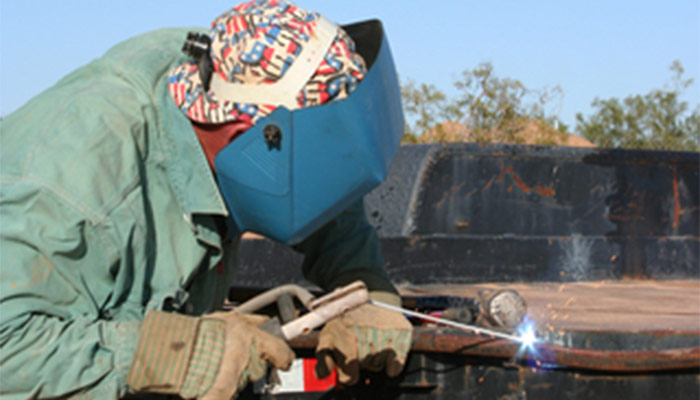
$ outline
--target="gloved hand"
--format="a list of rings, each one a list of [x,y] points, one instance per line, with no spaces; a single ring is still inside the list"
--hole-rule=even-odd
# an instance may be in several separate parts
[[[142,325],[139,343],[129,374],[127,382],[131,391],[141,393],[175,394],[185,398],[198,398],[208,400],[229,400],[248,383],[263,378],[269,363],[279,369],[288,369],[294,358],[294,353],[283,340],[257,328],[267,318],[260,316],[241,314],[235,311],[214,313],[203,317],[193,317],[151,310],[147,315]]]
[[[360,368],[376,372],[384,369],[389,378],[396,376],[402,371],[411,345],[412,333],[412,325],[402,314],[369,304],[365,304],[342,315],[328,322],[320,332],[316,353],[318,360],[315,374],[321,378],[326,377],[337,365],[340,384],[353,385],[358,381]],[[400,298],[392,293],[380,292],[371,292],[370,298],[395,305],[400,305]]]

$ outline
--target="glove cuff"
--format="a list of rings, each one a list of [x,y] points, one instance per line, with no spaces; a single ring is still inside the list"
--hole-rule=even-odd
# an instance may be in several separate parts
[[[149,311],[142,324],[139,342],[127,379],[127,383],[131,391],[171,394],[178,394],[186,372],[188,361],[191,356],[196,335],[198,318],[157,311]]]
[[[226,334],[226,325],[224,321],[212,319],[202,319],[200,323],[191,359],[189,363],[180,394],[184,398],[199,398],[213,385],[221,364],[225,344]]]
[[[142,324],[139,342],[127,379],[127,383],[131,392],[168,394],[179,395],[184,398],[192,398],[200,396],[212,385],[219,369],[224,348],[226,326],[223,321],[213,320],[204,320],[200,318],[158,311],[149,311]]]
[[[333,280],[328,287],[323,288],[329,290],[348,285],[357,280],[363,281],[370,292],[375,291],[393,293],[399,293],[387,277],[371,271],[358,269],[359,270],[352,270],[340,275]]]

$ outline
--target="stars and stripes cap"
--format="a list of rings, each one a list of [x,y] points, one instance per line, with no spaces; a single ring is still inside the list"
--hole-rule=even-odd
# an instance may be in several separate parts
[[[318,105],[347,97],[367,73],[364,61],[355,50],[355,44],[343,29],[316,13],[302,9],[284,0],[254,0],[239,5],[215,19],[212,24],[204,52],[209,69],[198,60],[190,60],[172,69],[169,74],[168,88],[176,104],[192,121],[215,124],[238,120],[254,124],[281,105],[291,110]]]

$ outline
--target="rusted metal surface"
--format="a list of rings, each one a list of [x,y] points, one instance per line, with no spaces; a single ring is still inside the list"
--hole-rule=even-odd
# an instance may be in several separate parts
[[[511,360],[516,363],[544,368],[564,368],[596,371],[637,373],[679,370],[700,368],[700,347],[695,347],[650,351],[615,351],[571,348],[542,344],[537,344],[531,349],[525,349],[520,344],[497,339],[492,339],[470,335],[451,330],[418,328],[414,333],[413,338],[412,352],[425,353],[436,353]],[[317,341],[317,335],[308,335],[292,341],[293,348],[315,348]]]
[[[452,285],[430,285],[401,287],[405,304],[411,304],[411,297],[419,295],[445,295],[471,298],[481,290],[511,289],[518,291],[528,303],[528,319],[543,342],[530,351],[524,351],[519,345],[463,333],[448,329],[418,327],[414,336],[413,351],[420,353],[440,353],[476,357],[514,360],[527,365],[545,365],[564,368],[614,372],[648,372],[700,368],[700,280],[681,281],[645,281],[508,284]],[[315,336],[307,336],[293,343],[300,348],[314,348]]]
[[[387,181],[365,197],[367,212],[381,239],[384,258],[391,277],[398,282],[417,284],[441,283],[514,282],[565,282],[610,279],[697,279],[700,274],[700,153],[499,145],[450,144],[401,146],[392,164]],[[301,256],[281,245],[260,239],[242,241],[235,285],[263,286],[305,282],[300,272]]]
[[[372,221],[378,228],[380,236],[391,237],[438,233],[449,234],[482,234],[508,232],[525,235],[562,236],[576,232],[582,235],[611,234],[619,221],[636,223],[625,230],[634,235],[687,235],[698,236],[698,165],[700,154],[693,152],[674,152],[562,147],[450,143],[444,144],[402,146],[396,156],[386,182],[366,197]]]
[[[528,317],[539,331],[553,333],[575,331],[625,332],[630,333],[656,332],[679,333],[700,331],[700,280],[693,279],[674,281],[631,280],[553,283],[555,282],[469,284],[439,284],[402,287],[401,291],[404,296],[423,295],[444,295],[462,297],[475,297],[480,290],[515,289],[528,303]]]
[[[518,291],[528,303],[528,321],[535,329],[541,342],[528,349],[517,343],[475,335],[447,328],[418,327],[414,334],[412,351],[420,353],[438,353],[510,360],[521,364],[552,368],[564,368],[596,371],[638,373],[700,368],[700,280],[670,282],[638,281],[511,284],[453,285],[430,285],[405,287],[401,288],[405,304],[410,304],[411,297],[419,295],[445,295],[471,298],[481,290],[510,289]],[[306,337],[305,341],[294,344],[304,347],[313,347],[314,337]]]
[[[502,358],[540,367],[551,367],[616,372],[648,372],[670,370],[679,370],[700,367],[700,347],[650,351],[623,351],[580,349],[542,344],[535,344],[532,349],[524,349],[521,345],[498,340],[466,336],[459,333],[440,330],[419,330],[414,336],[413,351],[424,352],[432,352]]]
[[[414,283],[426,283],[424,276],[434,282],[535,281],[570,281],[633,278],[676,279],[700,274],[699,198],[700,173],[698,153],[684,153],[597,149],[552,148],[527,146],[484,146],[464,144],[426,146],[421,170],[399,235],[386,235],[385,252],[390,271],[398,276],[407,277]],[[395,207],[394,203],[377,201],[375,193],[368,196],[368,209],[381,234],[388,222],[384,211]]]
[[[558,237],[516,237],[505,234],[497,236],[435,235],[381,238],[381,243],[386,266],[390,277],[397,283],[424,284],[479,283],[490,282],[559,282],[613,280],[626,279],[616,263],[620,256],[618,245],[603,237],[566,236]],[[266,287],[292,283],[310,286],[301,274],[302,255],[283,245],[269,240],[244,240],[239,250],[240,268],[236,270],[234,285]],[[645,269],[649,279],[696,279],[700,274],[700,267],[696,258],[700,252],[700,243],[688,239],[660,238],[634,239],[649,263]]]

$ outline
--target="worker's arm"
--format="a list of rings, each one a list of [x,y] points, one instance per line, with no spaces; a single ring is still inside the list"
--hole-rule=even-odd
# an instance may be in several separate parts
[[[300,244],[294,247],[305,255],[302,269],[305,277],[326,290],[342,286],[357,280],[363,280],[370,291],[396,293],[396,289],[391,283],[384,267],[379,240],[374,227],[370,225],[366,218],[363,201],[359,200]]]
[[[325,376],[337,365],[340,383],[353,385],[358,381],[360,368],[375,371],[383,370],[391,377],[398,375],[403,369],[411,343],[412,325],[400,314],[366,304],[331,321],[321,330],[316,354],[319,360],[316,371],[317,376]],[[306,257],[303,266],[303,272],[307,278],[325,289],[331,289],[359,279],[365,282],[369,289],[371,298],[400,306],[400,300],[394,287],[390,282],[383,264],[379,240],[375,231],[366,219],[363,202],[359,200],[344,212],[297,247],[304,252]]]
[[[26,183],[16,183],[0,186],[0,277],[0,374],[3,378],[0,396],[7,399],[60,397],[80,391],[89,391],[96,398],[114,398],[126,391],[126,376],[139,337],[140,320],[111,321],[100,314],[100,309],[113,295],[108,285],[113,283],[110,268],[111,254],[94,225],[47,188]]]
[[[229,398],[249,382],[263,377],[268,363],[287,369],[294,355],[285,342],[256,328],[259,322],[235,313],[217,313],[196,317],[152,310],[144,317],[149,300],[141,290],[127,288],[140,286],[138,275],[144,273],[145,265],[125,260],[110,242],[110,235],[103,235],[109,224],[96,224],[47,188],[23,183],[0,186],[0,255],[0,374],[3,378],[0,393],[2,399],[61,398],[77,394],[96,399],[115,399],[129,393],[149,393],[181,395],[185,398]],[[112,319],[106,306],[114,301],[120,304],[129,293],[140,293],[135,302],[125,301],[120,307],[130,308],[117,320]]]

